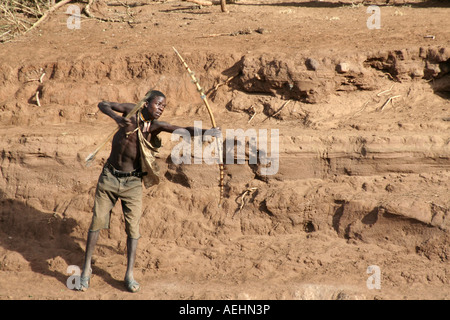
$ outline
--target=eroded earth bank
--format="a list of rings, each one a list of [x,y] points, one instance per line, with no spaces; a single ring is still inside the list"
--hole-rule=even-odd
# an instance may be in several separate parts
[[[150,11],[152,19],[133,26],[88,20],[83,23],[83,34],[64,30],[64,14],[54,16],[37,32],[25,35],[23,40],[2,44],[0,67],[0,299],[450,299],[450,217],[450,135],[450,49],[448,41],[448,7],[384,6],[389,34],[372,35],[378,46],[363,41],[363,35],[355,31],[363,48],[352,49],[341,32],[327,23],[343,23],[362,13],[352,24],[366,20],[364,7],[328,6],[310,7],[275,1],[273,6],[229,4],[230,13],[221,15],[218,7],[194,9],[184,3],[173,1],[142,6],[140,15]],[[143,289],[135,296],[126,292],[122,282],[126,266],[126,238],[120,204],[113,209],[111,229],[102,231],[95,257],[91,289],[84,294],[67,289],[68,265],[81,266],[97,178],[109,153],[109,144],[98,154],[92,166],[85,167],[85,159],[114,128],[114,123],[96,109],[99,101],[137,102],[153,87],[167,94],[169,104],[161,120],[188,127],[201,120],[204,128],[212,126],[207,112],[192,82],[170,46],[176,46],[199,78],[224,136],[224,151],[235,155],[225,163],[225,190],[223,206],[219,207],[218,166],[209,164],[175,164],[170,153],[178,143],[165,134],[159,160],[162,183],[145,191],[140,240],[135,275]],[[249,141],[243,158],[229,148],[234,139],[229,129],[267,133],[270,148],[256,147],[259,156],[278,151],[275,174],[263,175],[269,166],[260,160],[250,164]],[[304,35],[318,39],[316,44],[302,38],[308,49],[290,48],[282,30],[295,20]],[[431,43],[427,39],[394,41],[414,20],[417,35],[442,32],[442,40]],[[381,272],[381,289],[369,289],[367,267],[376,265]],[[217,35],[231,25],[234,32],[250,25],[251,32],[228,36]],[[340,37],[328,50],[318,33],[327,30],[329,39]],[[169,34],[169,28],[192,28],[178,36]],[[138,41],[134,36],[151,30],[152,34]],[[435,24],[427,25],[427,19],[436,13]],[[273,21],[271,15],[291,19]],[[142,43],[161,45],[147,48]],[[255,17],[244,21],[238,17]],[[211,29],[201,28],[209,22]]]

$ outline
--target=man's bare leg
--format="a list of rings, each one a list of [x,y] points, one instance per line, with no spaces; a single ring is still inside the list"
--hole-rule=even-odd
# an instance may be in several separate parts
[[[89,282],[92,272],[91,264],[92,262],[92,257],[96,244],[97,243],[100,231],[98,230],[96,231],[89,231],[87,240],[85,256],[85,260],[82,273],[80,277],[80,287],[76,289],[82,291],[83,291],[87,290],[89,286]]]
[[[127,239],[127,268],[125,276],[125,283],[127,287],[127,289],[131,292],[135,292],[139,291],[140,287],[139,283],[137,283],[134,279],[133,271],[135,262],[137,245],[138,243],[138,239],[133,239],[129,237]]]

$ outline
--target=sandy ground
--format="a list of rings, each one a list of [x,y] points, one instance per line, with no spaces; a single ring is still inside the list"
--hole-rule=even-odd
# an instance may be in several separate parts
[[[204,7],[181,1],[121,1],[129,7],[114,1],[96,1],[90,11],[98,17],[120,19],[124,22],[105,22],[82,15],[80,29],[68,29],[66,6],[51,15],[39,28],[0,45],[0,166],[0,300],[21,299],[187,299],[450,299],[449,233],[450,128],[450,9],[445,2],[408,1],[394,5],[380,5],[381,29],[369,29],[366,23],[371,14],[364,5],[347,1],[241,1],[227,6],[229,13],[220,13],[220,6]],[[91,287],[85,294],[68,289],[69,266],[81,266],[97,178],[110,150],[107,144],[89,168],[83,161],[115,127],[112,121],[96,109],[99,101],[137,102],[152,87],[167,93],[169,103],[162,120],[189,127],[199,120],[205,129],[211,126],[207,110],[171,47],[179,49],[204,88],[217,121],[225,135],[227,129],[254,129],[258,134],[276,132],[267,153],[279,152],[275,174],[264,176],[264,157],[257,162],[225,163],[225,201],[219,209],[218,165],[172,163],[171,150],[178,144],[165,134],[160,155],[161,183],[145,191],[135,275],[143,287],[138,294],[127,293],[122,282],[126,267],[126,238],[120,204],[114,207],[110,229],[102,231],[95,257]],[[258,155],[265,154],[264,146],[258,145]],[[74,3],[82,9],[86,3]],[[227,134],[225,142],[234,140]]]

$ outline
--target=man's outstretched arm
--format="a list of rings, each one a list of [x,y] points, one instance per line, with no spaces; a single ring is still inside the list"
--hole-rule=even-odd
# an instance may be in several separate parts
[[[160,121],[154,121],[152,124],[151,129],[150,129],[152,134],[158,134],[161,132],[166,132],[173,133],[175,130],[180,129],[186,129],[192,137],[195,134],[198,129],[199,128],[191,127],[183,127],[175,125],[170,124],[166,122]],[[208,135],[215,135],[218,133],[216,130],[220,131],[220,128],[212,128],[215,129],[215,130],[207,129],[201,129],[201,134],[204,135],[206,134],[204,133],[208,133]]]

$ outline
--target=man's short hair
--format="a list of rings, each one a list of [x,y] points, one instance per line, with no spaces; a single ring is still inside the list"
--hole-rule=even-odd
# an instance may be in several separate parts
[[[148,103],[151,103],[153,99],[155,99],[157,97],[161,97],[166,98],[166,97],[161,91],[155,90],[151,90],[150,93],[150,95],[148,99],[147,100]]]

